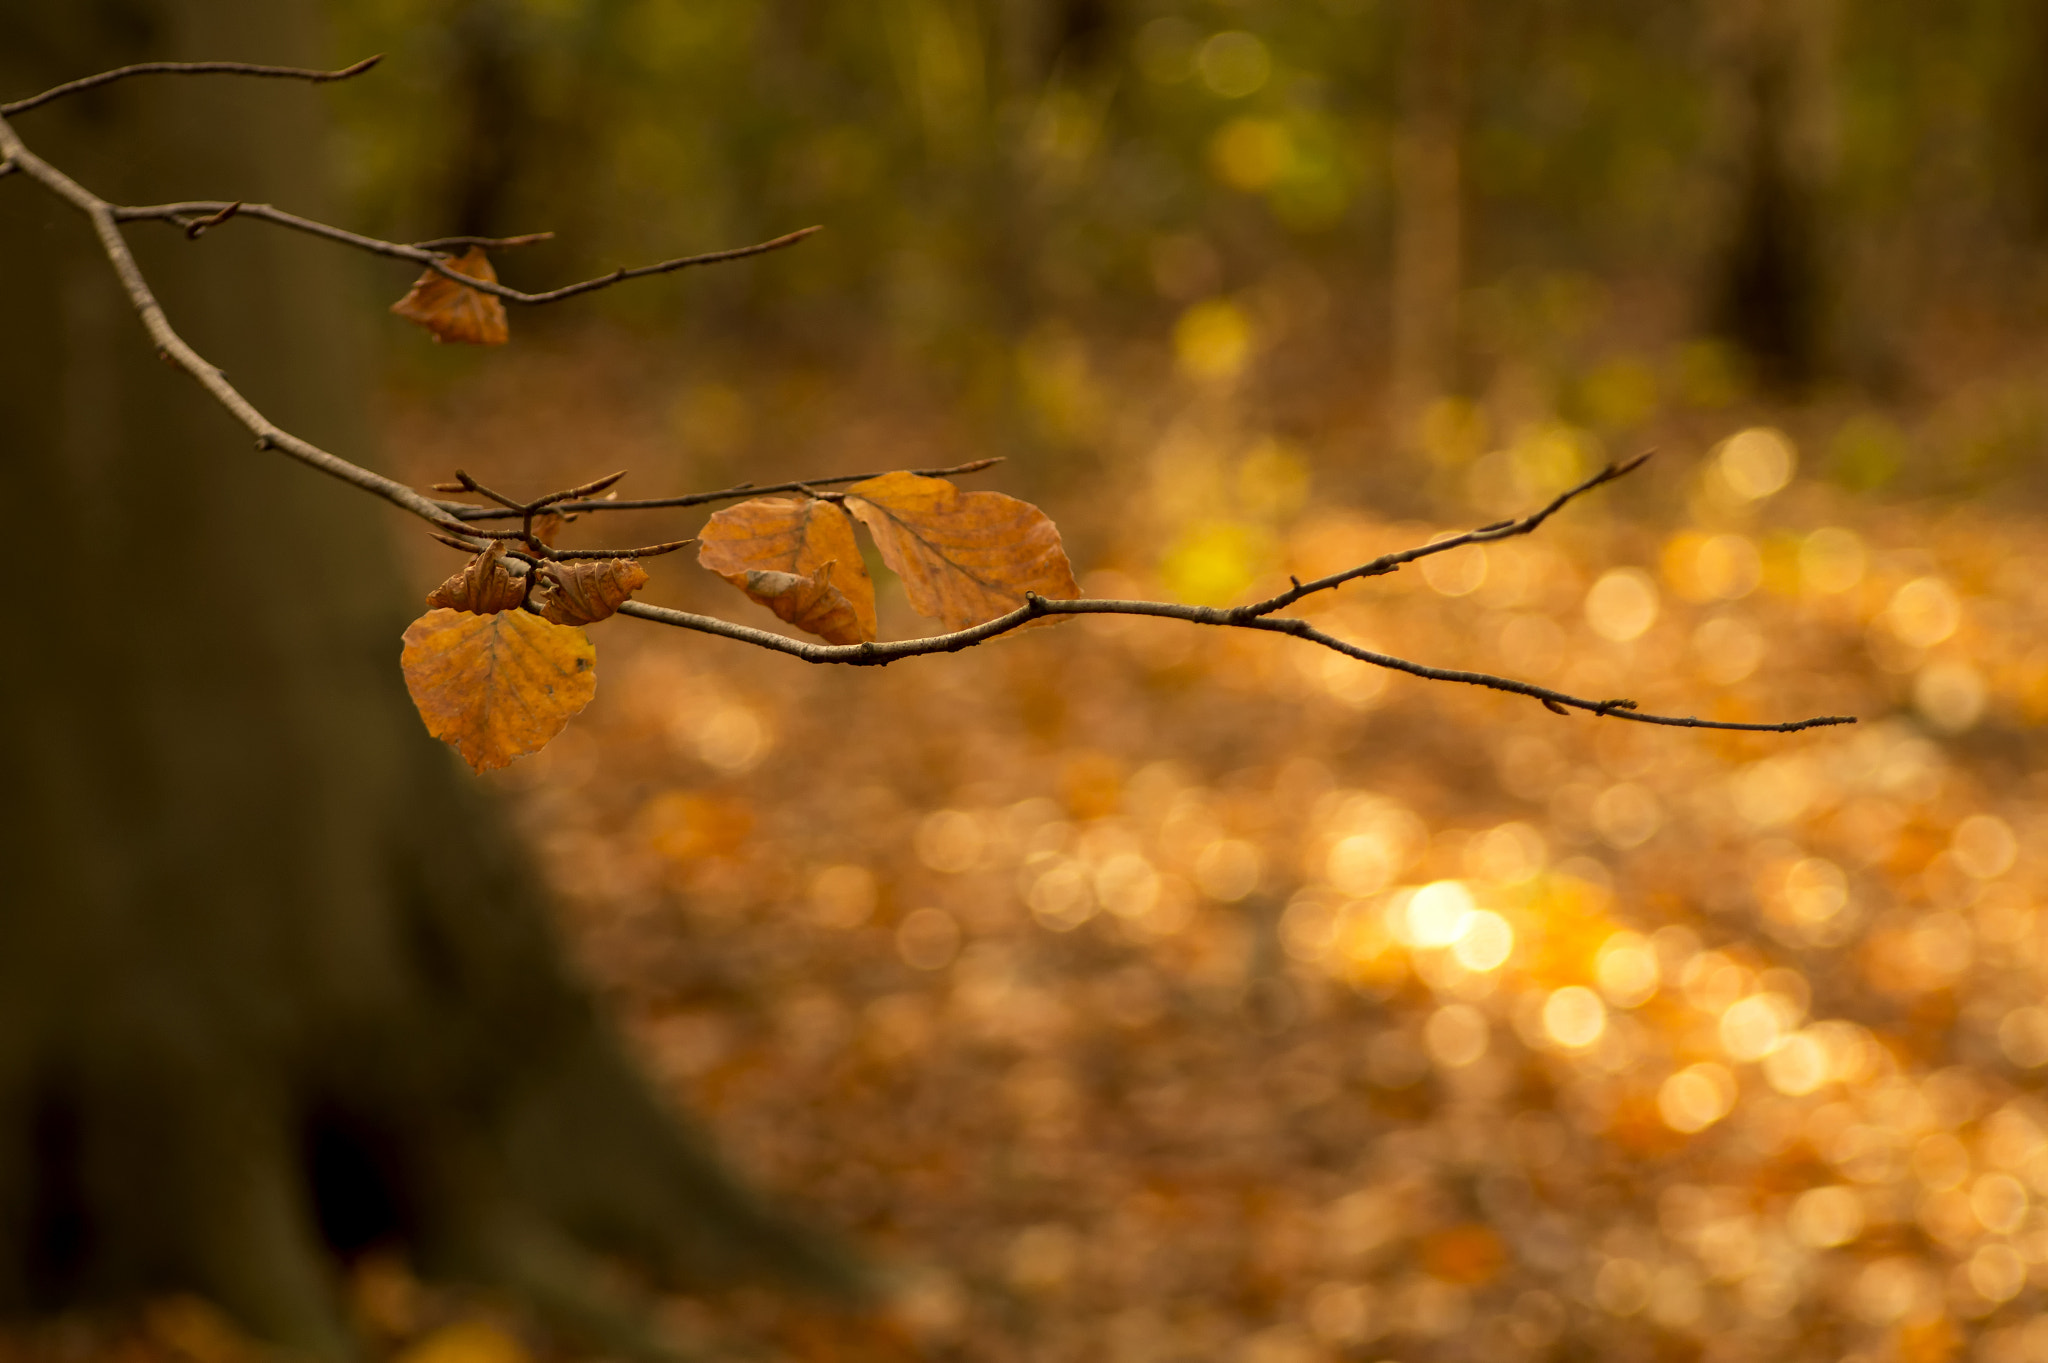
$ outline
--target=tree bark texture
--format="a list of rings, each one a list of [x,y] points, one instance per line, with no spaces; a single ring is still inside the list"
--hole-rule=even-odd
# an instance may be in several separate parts
[[[20,177],[0,180],[0,420],[17,609],[0,671],[0,862],[0,1311],[24,1315],[178,1289],[210,1296],[257,1334],[327,1360],[354,1350],[335,1302],[338,1264],[370,1245],[398,1246],[425,1275],[501,1288],[606,1349],[648,1352],[599,1257],[614,1254],[686,1281],[755,1275],[831,1285],[849,1278],[831,1247],[775,1217],[735,1185],[649,1092],[561,963],[534,870],[470,779],[411,713],[396,662],[409,604],[388,559],[391,511],[252,444],[187,378],[157,361],[78,216]],[[228,224],[194,243],[156,224],[129,232],[176,326],[287,428],[353,455],[367,446],[361,349],[349,318],[369,312],[336,249],[254,224]],[[218,195],[322,212],[322,90],[282,82],[160,76],[136,80],[22,116],[23,137],[98,192],[130,203]],[[0,89],[8,98],[138,58],[319,62],[304,0],[0,0]]]

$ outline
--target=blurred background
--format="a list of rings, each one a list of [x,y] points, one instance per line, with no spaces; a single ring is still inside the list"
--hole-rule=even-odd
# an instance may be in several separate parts
[[[628,621],[602,627],[600,698],[551,748],[500,777],[564,899],[573,945],[662,1081],[754,1178],[899,1265],[906,1289],[887,1322],[821,1324],[766,1298],[676,1300],[678,1320],[724,1322],[797,1358],[1305,1362],[1346,1359],[2048,1360],[2048,1009],[2042,1008],[2048,539],[2040,520],[2048,429],[2048,8],[2023,0],[1664,3],[1335,0],[356,0],[331,6],[334,63],[387,52],[376,74],[332,91],[347,226],[399,240],[554,229],[554,241],[497,257],[501,278],[528,288],[824,224],[792,251],[515,314],[506,351],[444,349],[387,318],[379,415],[386,465],[424,483],[455,468],[535,492],[628,466],[627,496],[1006,456],[971,482],[1033,499],[1059,522],[1088,591],[1222,604],[1540,503],[1606,461],[1656,447],[1651,464],[1526,540],[1467,550],[1303,604],[1324,627],[1390,652],[1721,719],[1857,714],[1854,728],[1736,737],[1599,722],[1384,673],[1286,641],[1105,617],[953,657],[843,675]],[[682,555],[661,561],[645,599],[773,623]],[[453,569],[452,555],[408,537],[421,591]],[[696,521],[652,513],[603,534],[688,535]],[[893,595],[884,633],[923,629]]]

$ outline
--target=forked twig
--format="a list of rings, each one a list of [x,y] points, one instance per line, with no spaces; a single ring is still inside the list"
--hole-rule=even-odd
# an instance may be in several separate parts
[[[448,249],[458,245],[523,245],[550,238],[553,233],[535,233],[513,238],[450,237],[414,244],[391,242],[366,236],[285,211],[269,204],[241,203],[233,216],[265,222],[388,258],[405,260],[433,270],[463,286],[516,304],[533,305],[552,303],[609,287],[628,280],[745,258],[790,247],[823,229],[818,226],[807,227],[756,244],[676,258],[644,266],[619,269],[602,276],[536,294],[458,272],[447,265]],[[229,207],[224,201],[186,201],[148,206],[109,206],[117,222],[161,221],[190,230],[195,223]]]

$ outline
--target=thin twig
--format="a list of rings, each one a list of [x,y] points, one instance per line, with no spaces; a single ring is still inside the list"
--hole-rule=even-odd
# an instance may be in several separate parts
[[[744,482],[722,490],[657,498],[580,501],[557,504],[552,508],[566,513],[687,507],[787,492],[804,492],[816,487],[860,482],[885,475],[881,472],[867,472],[760,485]],[[466,522],[508,518],[514,513],[499,509],[444,501],[438,505]],[[933,477],[954,476],[982,471],[1004,461],[1003,456],[988,457],[951,467],[910,470],[918,476]]]
[[[37,95],[0,105],[0,117],[16,115],[60,98],[109,84],[132,76],[156,74],[196,75],[203,74],[227,74],[257,77],[295,79],[317,84],[348,79],[368,71],[383,59],[379,53],[340,70],[330,71],[230,62],[150,62],[131,65],[75,80],[52,88]]]
[[[622,267],[607,275],[539,293],[526,293],[478,280],[454,270],[438,256],[429,258],[426,265],[455,282],[490,293],[506,301],[532,305],[550,303],[613,286],[624,281],[695,267],[728,262],[787,248],[822,230],[822,225],[812,225],[757,244],[672,259],[654,264],[632,268]]]
[[[456,480],[468,491],[489,498],[508,510],[510,514],[525,516],[531,514],[529,505],[492,490],[479,482],[463,470],[457,469],[455,473]]]
[[[557,550],[549,546],[543,550],[544,557],[558,561],[579,560],[634,559],[663,555],[697,543],[697,539],[693,537],[634,549]]]
[[[1481,686],[1604,717],[1664,726],[1732,731],[1785,733],[1857,722],[1850,716],[1826,716],[1774,724],[1729,722],[1642,712],[1632,701],[1616,699],[1598,701],[1492,674],[1434,667],[1352,645],[1323,632],[1299,617],[1243,616],[1229,609],[1160,602],[1097,599],[1055,600],[1032,595],[1016,610],[972,627],[920,639],[843,645],[815,644],[724,620],[632,601],[619,607],[620,614],[749,643],[817,664],[881,666],[912,657],[961,651],[1049,616],[1091,614],[1151,616],[1207,625],[1282,633],[1327,647],[1360,661],[1426,679]]]
[[[497,238],[478,236],[453,236],[412,243],[417,250],[440,251],[455,248],[478,247],[488,249],[510,249],[552,240],[556,234],[551,231],[543,231],[507,237]]]
[[[530,503],[530,508],[534,511],[592,497],[612,486],[626,476],[627,470],[623,469],[568,489],[546,494]]]
[[[1480,544],[1531,533],[1570,502],[1597,487],[1631,473],[1649,459],[1655,451],[1647,451],[1628,460],[1610,464],[1578,484],[1562,492],[1543,508],[1520,519],[1498,522],[1414,548],[1384,555],[1361,565],[1304,583],[1296,580],[1288,590],[1266,600],[1233,609],[1242,620],[1269,615],[1311,594],[1332,589],[1352,580],[1391,573],[1406,563],[1467,545]]]
[[[227,221],[236,215],[243,206],[240,201],[230,203],[219,211],[204,218],[191,222],[185,229],[185,234],[188,240],[196,240],[208,230]]]
[[[373,238],[296,215],[267,204],[244,203],[236,215],[295,230],[384,257],[407,260],[437,272],[463,286],[514,303],[538,306],[606,288],[628,280],[745,258],[787,248],[822,230],[821,226],[806,227],[761,243],[672,259],[650,265],[615,270],[609,274],[540,293],[527,293],[499,283],[468,276],[450,267],[444,254],[431,248],[439,243],[409,245]],[[197,219],[225,208],[221,201],[188,201],[156,205],[111,207],[117,221],[165,221],[185,228]]]

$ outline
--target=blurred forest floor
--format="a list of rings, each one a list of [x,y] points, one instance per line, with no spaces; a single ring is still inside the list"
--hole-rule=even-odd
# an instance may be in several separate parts
[[[1029,498],[1060,524],[1086,591],[1222,604],[1540,505],[1607,459],[1660,452],[1526,539],[1460,551],[1302,603],[1320,626],[1392,653],[1723,720],[1854,714],[1859,724],[1792,735],[1717,735],[1550,714],[1534,702],[1388,674],[1294,641],[1151,620],[1085,619],[889,669],[829,669],[629,620],[598,626],[599,696],[546,750],[493,777],[560,892],[567,940],[651,1071],[746,1175],[893,1266],[894,1305],[859,1319],[751,1293],[664,1303],[676,1330],[797,1360],[1147,1363],[1612,1360],[2048,1363],[2048,752],[2047,393],[2037,6],[1712,6],[1702,14],[1787,14],[1783,106],[1685,6],[1505,6],[1472,28],[1472,57],[1395,21],[1458,6],[1166,6],[1133,34],[981,31],[972,6],[464,4],[340,5],[348,54],[394,52],[381,76],[337,93],[352,122],[336,156],[358,226],[394,237],[558,227],[562,238],[498,261],[521,287],[826,221],[832,229],[791,253],[516,317],[506,352],[436,351],[393,319],[383,468],[422,486],[463,468],[508,491],[540,492],[627,467],[626,497],[1010,457],[961,483]],[[1769,401],[1701,330],[1750,104],[1761,147],[1834,224],[1809,241],[1831,329],[1808,398]],[[373,1258],[354,1284],[367,1338],[403,1363],[516,1363],[565,1351]],[[243,1363],[252,1349],[204,1307],[179,1300],[123,1326],[62,1322],[0,1354]],[[1405,306],[1459,361],[1423,378],[1467,390],[1389,431]],[[644,600],[775,625],[684,553],[654,561]],[[1437,115],[1471,182],[1425,213],[1400,149]],[[612,544],[693,534],[699,519],[642,512],[605,521]],[[406,531],[422,596],[455,561]],[[875,561],[890,637],[924,630]],[[1848,21],[1839,73],[1818,61],[1836,7]]]
[[[545,751],[494,778],[560,892],[569,944],[655,1075],[748,1177],[888,1263],[899,1289],[889,1309],[860,1319],[754,1293],[666,1302],[681,1337],[746,1342],[788,1359],[1308,1363],[1346,1359],[2048,1360],[2048,1144],[2043,721],[2048,715],[2048,533],[2026,498],[1880,498],[1844,488],[1902,432],[1961,466],[2037,410],[2019,347],[1925,409],[1773,408],[1725,391],[1697,351],[1606,386],[1608,404],[1638,402],[1626,447],[1551,415],[1496,434],[1469,405],[1433,408],[1418,456],[1377,455],[1369,397],[1337,367],[1291,371],[1292,431],[1316,413],[1333,438],[1281,437],[1240,331],[1184,318],[1171,345],[1027,341],[1023,363],[1040,416],[1090,456],[1005,464],[961,481],[1031,495],[1062,525],[1088,592],[1229,602],[1540,504],[1608,457],[1656,444],[1658,457],[1525,539],[1461,551],[1303,603],[1324,627],[1392,653],[1725,720],[1856,714],[1859,724],[1787,736],[1698,733],[1550,714],[1532,702],[1388,674],[1292,641],[1149,620],[1088,619],[888,670],[818,669],[731,643],[618,621],[598,628],[599,699]],[[965,461],[1002,446],[980,417],[888,372],[840,373],[597,328],[558,331],[392,382],[384,419],[395,471],[422,485],[461,467],[534,491],[627,466],[626,496]],[[366,1334],[403,1363],[515,1363],[563,1352],[482,1303],[441,1296],[374,1258],[355,1283]],[[174,1300],[122,1328],[61,1324],[8,1355],[240,1363],[253,1351],[203,1306]],[[682,553],[659,561],[642,599],[773,624]],[[453,562],[420,536],[405,542],[422,595]],[[633,513],[605,539],[689,533],[659,513]],[[884,637],[924,628],[885,584]]]
[[[1527,539],[1461,552],[1320,598],[1319,622],[1382,650],[1723,719],[1855,713],[1860,724],[1790,736],[1710,735],[1551,715],[1533,703],[1385,674],[1303,645],[1158,621],[1091,620],[889,670],[819,670],[724,642],[615,623],[600,630],[600,699],[554,745],[501,779],[565,900],[571,942],[655,1072],[747,1173],[899,1265],[905,1290],[887,1320],[847,1323],[763,1299],[677,1305],[678,1318],[813,1358],[1323,1361],[1344,1358],[2048,1359],[2032,1305],[2048,1282],[2048,1010],[2041,1006],[2048,808],[2035,735],[2048,709],[2048,538],[2030,506],[1873,499],[1840,489],[1844,443],[1940,415],[1782,412],[1740,403],[1653,411],[1639,423],[1660,456]],[[1267,434],[1228,377],[1191,378],[1185,326],[1179,369],[1118,382],[1091,429],[1101,464],[1051,479],[1012,464],[963,482],[1033,493],[1065,529],[1088,591],[1226,601],[1539,504],[1601,454],[1585,430],[1539,421],[1495,445],[1447,406],[1426,481],[1439,517],[1395,520],[1324,493],[1355,473]],[[626,465],[644,496],[693,448],[689,484],[949,464],[984,453],[971,423],[869,377],[717,361],[723,383],[692,386],[704,356],[648,358],[597,332],[556,338],[392,403],[391,442],[420,481],[464,465],[537,489]],[[677,554],[643,596],[765,624],[769,618]],[[800,420],[809,438],[767,457],[717,454],[761,445],[762,422]],[[918,623],[885,590],[884,635]],[[448,570],[425,545],[419,583]]]

